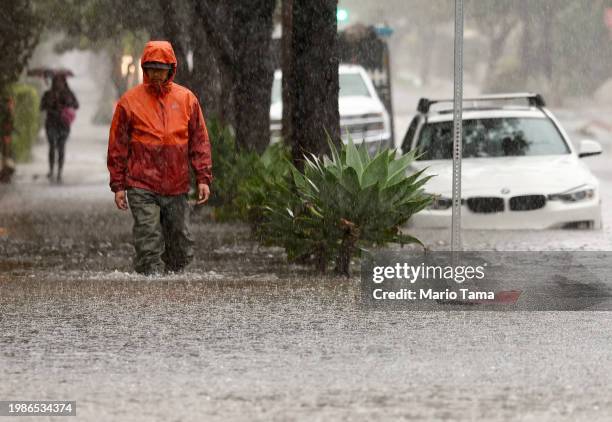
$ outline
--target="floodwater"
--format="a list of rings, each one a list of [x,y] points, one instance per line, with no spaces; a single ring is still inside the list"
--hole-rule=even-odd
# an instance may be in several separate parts
[[[261,247],[249,240],[246,226],[215,224],[205,212],[194,215],[197,261],[187,274],[145,278],[130,272],[130,215],[114,210],[110,201],[53,199],[39,190],[40,195],[15,196],[15,191],[4,194],[0,219],[6,231],[0,241],[0,398],[24,400],[77,400],[77,420],[173,421],[230,420],[476,420],[592,421],[612,418],[612,351],[612,312],[527,312],[523,313],[375,311],[361,307],[357,298],[358,279],[312,278],[302,268],[285,265],[281,250]],[[4,206],[10,200],[26,207],[24,213]],[[53,187],[57,193],[75,188],[69,186]]]
[[[77,400],[77,420],[98,421],[366,420],[606,421],[612,419],[612,312],[438,312],[376,311],[361,307],[356,299],[358,280],[312,277],[303,268],[286,264],[281,249],[260,247],[249,239],[246,226],[215,224],[205,209],[195,213],[196,262],[186,274],[144,278],[131,272],[130,215],[114,210],[105,172],[105,130],[86,125],[80,115],[69,143],[63,186],[50,185],[44,180],[46,144],[36,145],[33,163],[21,167],[15,185],[0,187],[0,400]],[[605,206],[603,231],[465,232],[465,248],[506,250],[553,249],[609,250],[610,208]],[[447,232],[425,230],[416,234],[433,248],[448,248]],[[609,180],[605,161],[592,161],[604,182]],[[81,89],[84,107],[95,98],[84,84]],[[604,205],[608,204],[612,191],[605,183]]]

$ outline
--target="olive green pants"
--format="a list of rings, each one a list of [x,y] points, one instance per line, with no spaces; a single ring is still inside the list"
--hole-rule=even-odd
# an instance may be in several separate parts
[[[189,215],[190,211],[186,194],[171,196],[160,195],[143,189],[129,188],[127,191],[128,203],[134,219],[133,232],[133,239],[136,252],[134,260],[134,268],[136,272],[147,274],[159,273],[163,271],[180,271],[193,260],[193,241],[189,228]]]

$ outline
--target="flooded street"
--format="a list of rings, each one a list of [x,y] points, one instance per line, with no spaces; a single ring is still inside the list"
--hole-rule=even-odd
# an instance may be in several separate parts
[[[361,308],[358,298],[358,279],[313,278],[302,268],[285,264],[281,249],[260,247],[249,239],[247,226],[213,223],[206,208],[193,215],[197,260],[186,274],[154,277],[139,276],[131,272],[131,215],[116,210],[108,186],[105,164],[106,128],[90,126],[85,114],[78,119],[68,146],[64,185],[50,185],[44,177],[46,144],[36,145],[32,163],[20,167],[15,184],[0,188],[0,397],[4,400],[77,400],[77,420],[96,421],[366,420],[606,421],[612,419],[612,312],[386,312]],[[610,250],[612,195],[608,148],[605,154],[590,161],[603,186],[604,228],[600,231],[576,230],[536,232],[465,232],[465,249],[530,250]],[[448,232],[424,230],[415,234],[434,249],[448,248]],[[74,84],[86,104],[90,86]]]
[[[440,313],[378,312],[360,310],[352,298],[354,291],[350,283],[297,280],[236,280],[188,275],[180,279],[147,280],[125,276],[92,275],[77,279],[62,277],[47,280],[2,282],[1,395],[7,398],[66,399],[77,400],[78,420],[400,420],[606,420],[612,413],[608,380],[612,377],[610,350],[610,313]]]

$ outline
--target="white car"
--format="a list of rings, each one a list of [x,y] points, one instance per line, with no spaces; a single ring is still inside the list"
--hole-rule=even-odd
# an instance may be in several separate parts
[[[366,142],[369,151],[373,153],[379,148],[391,147],[391,130],[389,114],[377,94],[372,81],[363,67],[356,65],[350,65],[340,64],[339,69],[339,107],[341,136],[344,143],[348,143],[349,133],[355,144]],[[272,102],[270,110],[271,130],[271,142],[279,141],[281,135],[282,107],[281,85],[282,73],[278,69],[275,73],[272,91]]]
[[[464,229],[508,229],[601,228],[601,201],[598,181],[583,162],[582,157],[601,154],[602,148],[596,141],[582,140],[579,151],[575,151],[566,133],[545,105],[541,96],[534,94],[505,94],[466,99],[466,103],[472,102],[475,106],[463,110],[463,155],[461,173],[461,189],[462,193],[461,224]],[[434,194],[438,197],[429,208],[414,215],[410,224],[416,227],[449,227],[451,223],[453,119],[452,110],[429,111],[433,104],[452,101],[423,99],[419,102],[418,113],[409,127],[402,145],[403,153],[416,147],[423,155],[415,161],[411,172],[427,167],[425,174],[436,175],[424,185],[427,192]],[[527,106],[500,106],[498,101],[527,100]]]

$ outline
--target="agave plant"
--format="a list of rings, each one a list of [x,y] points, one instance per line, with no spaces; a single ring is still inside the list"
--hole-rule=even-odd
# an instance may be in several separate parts
[[[427,207],[433,199],[421,189],[431,176],[423,176],[423,170],[407,176],[407,169],[415,158],[414,150],[397,159],[393,150],[381,150],[371,158],[363,144],[358,149],[350,139],[348,144],[338,151],[330,141],[331,158],[326,156],[321,159],[313,155],[305,158],[304,173],[291,166],[294,187],[280,184],[275,185],[276,197],[283,200],[267,203],[268,217],[263,224],[263,232],[269,242],[284,245],[290,259],[310,254],[314,256],[319,270],[324,271],[329,262],[335,262],[335,272],[348,276],[351,257],[369,245],[381,246],[387,243],[422,243],[417,239],[401,232],[401,228],[413,214]]]

